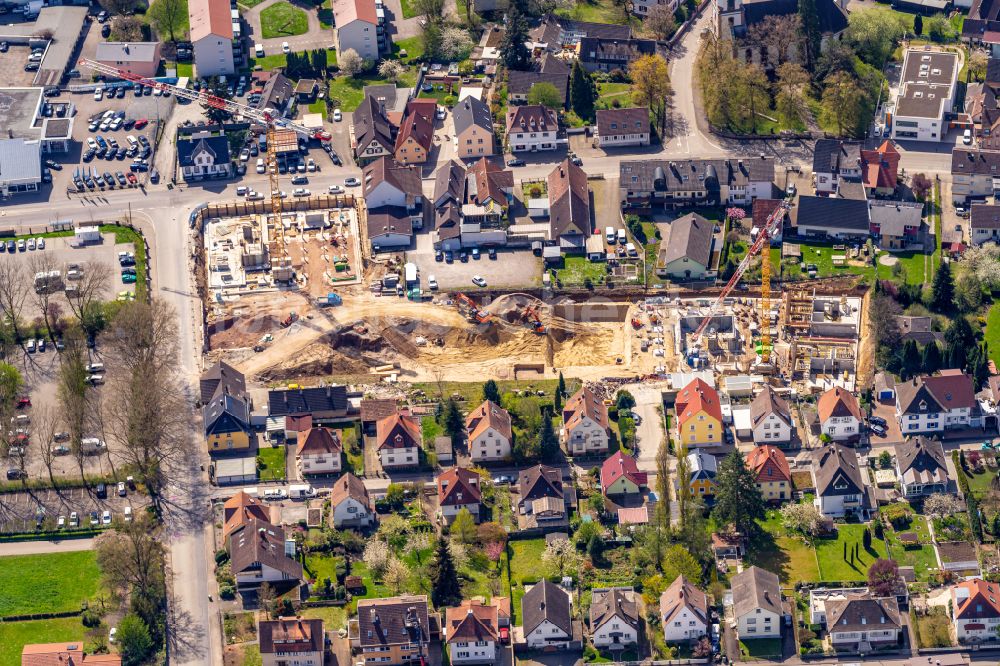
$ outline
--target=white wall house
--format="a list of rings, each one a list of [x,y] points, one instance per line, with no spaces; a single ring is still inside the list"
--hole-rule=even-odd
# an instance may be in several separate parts
[[[508,109],[506,142],[512,152],[529,152],[555,150],[558,144],[558,135],[559,127],[558,118],[554,111],[540,105],[522,105]]]
[[[235,71],[233,23],[229,3],[225,0],[189,0],[188,7],[190,28],[190,36],[193,47],[193,57],[197,75],[203,78],[213,76],[232,75]]]
[[[832,442],[816,452],[813,471],[816,490],[814,504],[824,516],[833,518],[842,517],[849,513],[864,513],[868,508],[865,487],[856,452],[852,449]]]
[[[974,383],[971,377],[957,370],[944,370],[937,376],[919,376],[896,385],[896,416],[903,435],[928,432],[939,432],[949,429],[957,429],[980,426],[981,422],[975,397]]]
[[[550,650],[560,650],[569,648],[573,638],[573,624],[571,616],[571,600],[568,592],[543,578],[540,582],[529,588],[522,598],[522,611],[521,618],[524,637],[527,648],[532,650],[546,648]]]
[[[492,462],[499,461],[509,458],[512,453],[512,443],[511,420],[508,412],[490,401],[486,401],[468,415],[466,422],[468,436],[468,448],[471,459],[475,462]]]
[[[754,442],[758,444],[776,444],[789,442],[792,436],[793,424],[790,411],[785,401],[775,394],[771,387],[765,387],[755,398],[751,405],[751,424]]]
[[[952,618],[958,641],[964,644],[998,640],[1000,627],[1000,585],[979,579],[971,579],[956,584],[952,589]]]
[[[681,643],[694,641],[707,634],[709,620],[706,594],[680,575],[661,595],[659,612],[665,643]]]
[[[366,504],[352,497],[348,497],[332,507],[332,513],[334,526],[338,528],[364,526],[373,524],[375,519],[373,513]]]
[[[732,577],[732,586],[737,633],[740,640],[760,638],[776,638],[781,636],[782,615],[780,587],[777,575],[773,573],[756,566],[751,566]]]
[[[957,53],[909,48],[905,53],[899,90],[896,96],[891,138],[925,141],[941,141],[947,136],[947,122],[944,116],[953,111],[959,60]]]
[[[332,4],[334,15],[336,48],[338,53],[342,54],[348,49],[354,49],[364,60],[377,61],[379,54],[379,48],[377,28],[378,20],[375,0],[335,0]]]

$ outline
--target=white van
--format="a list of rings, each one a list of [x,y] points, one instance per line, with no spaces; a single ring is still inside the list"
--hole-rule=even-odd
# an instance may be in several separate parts
[[[97,362],[95,363],[91,363],[86,366],[87,373],[100,373],[104,371],[105,367],[103,363]]]
[[[617,239],[619,244],[623,245],[627,243],[627,238],[625,229],[617,229]]]
[[[276,500],[280,500],[285,499],[286,495],[285,491],[281,489],[266,489],[263,495],[263,499],[271,501]]]
[[[309,497],[313,497],[316,495],[316,491],[308,484],[294,484],[289,486],[288,495],[290,499],[304,499]]]
[[[626,244],[626,250],[629,257],[637,257],[638,255],[636,248],[634,244],[630,242]]]
[[[263,45],[259,43],[256,43],[254,49],[255,47],[255,53],[256,57],[262,57],[265,55]]]
[[[614,227],[608,226],[605,230],[606,243],[610,244],[614,244],[616,237],[616,232]]]

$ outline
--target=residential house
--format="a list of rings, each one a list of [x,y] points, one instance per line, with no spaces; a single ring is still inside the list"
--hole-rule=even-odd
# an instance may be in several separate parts
[[[895,445],[895,468],[901,491],[905,499],[916,498],[932,494],[948,492],[948,473],[943,446],[939,440],[916,436]]]
[[[647,482],[647,474],[639,471],[635,458],[619,450],[604,461],[601,467],[600,475],[601,489],[606,497],[639,495]]]
[[[570,75],[570,68],[559,60],[546,54],[541,71],[517,71],[513,70],[508,72],[508,99],[511,104],[522,104],[527,103],[531,88],[538,84],[551,84],[559,94],[560,105],[565,107],[568,96],[568,91]]]
[[[565,490],[562,479],[562,474],[559,469],[542,465],[536,465],[518,473],[518,489],[517,512],[519,526],[523,529],[539,529],[543,530],[565,527],[568,523]]]
[[[528,649],[543,649],[547,651],[570,649],[574,636],[570,596],[566,591],[542,577],[542,580],[526,590],[522,599],[522,609],[521,616],[524,638]]]
[[[874,598],[869,593],[848,595],[842,599],[837,598],[826,601],[827,628],[833,647],[837,650],[866,653],[881,648],[894,646],[898,643],[902,626],[898,605],[895,598]]]
[[[955,53],[948,51],[929,50],[922,47],[906,49],[896,99],[891,135],[894,140],[905,139],[924,141],[943,141],[948,134],[948,117],[953,111],[960,63],[959,56]]]
[[[232,164],[228,137],[224,134],[214,136],[200,133],[183,139],[178,137],[176,144],[177,160],[181,175],[186,182],[195,182],[208,179],[230,178],[232,174]]]
[[[511,417],[505,409],[487,400],[478,407],[469,413],[466,419],[467,437],[467,444],[471,460],[476,463],[501,461],[510,458],[512,452],[513,436],[511,426]]]
[[[834,387],[823,393],[820,397],[817,404],[817,411],[821,429],[821,433],[836,441],[853,440],[859,436],[862,414],[856,397],[844,388]]]
[[[734,575],[731,580],[734,605],[733,610],[738,638],[744,640],[762,638],[780,638],[783,613],[779,580],[776,574],[756,566],[751,566]]]
[[[468,510],[475,522],[479,523],[480,507],[482,498],[480,484],[480,478],[477,472],[465,468],[453,467],[441,473],[437,479],[437,483],[439,510],[439,515],[445,525],[450,525],[462,509]]]
[[[842,517],[851,513],[864,515],[872,508],[862,476],[856,451],[835,442],[824,446],[815,453],[813,473],[816,491],[814,504],[825,517]]]
[[[932,330],[933,319],[929,316],[894,315],[894,320],[899,331],[901,343],[912,339],[922,346],[932,342],[943,343],[944,337],[943,333]],[[891,389],[892,396],[886,395],[878,398],[895,400],[895,382],[886,376],[886,388]]]
[[[972,244],[981,245],[987,242],[1000,243],[1000,205],[976,204],[971,206],[970,219],[970,239]]]
[[[291,103],[294,97],[295,83],[281,73],[272,73],[264,85],[260,99],[253,105],[260,110],[265,110],[278,117],[288,117],[291,110]],[[289,152],[298,152],[298,137],[294,133],[287,137],[290,141],[285,142]],[[280,146],[279,135],[276,135],[276,144]]]
[[[238,529],[244,526],[252,519],[270,523],[271,519],[270,509],[257,498],[241,490],[226,500],[223,506],[223,527],[222,532],[223,540]]]
[[[768,444],[763,444],[754,448],[746,457],[746,466],[754,474],[756,485],[763,498],[771,503],[791,499],[792,484],[789,464],[785,455],[780,449]]]
[[[121,654],[88,654],[84,652],[84,641],[79,641],[60,643],[24,644],[21,650],[21,666],[121,666],[122,662]]]
[[[550,53],[559,53],[566,49],[577,46],[583,38],[588,37],[613,40],[628,40],[632,38],[631,28],[627,25],[621,25],[580,21],[569,19],[551,14],[547,14],[538,26],[529,31],[529,37],[532,42]]]
[[[402,165],[389,157],[380,157],[366,166],[363,171],[363,198],[370,214],[384,207],[395,207],[405,209],[410,217],[414,230],[422,228],[423,220],[423,197],[419,167]]]
[[[898,181],[899,164],[902,156],[890,140],[885,140],[874,150],[860,150],[861,159],[862,181],[869,196],[872,194],[884,196],[890,196],[894,194]]]
[[[679,280],[697,280],[713,278],[717,271],[712,269],[715,231],[716,224],[695,213],[689,213],[672,221],[670,225],[669,240],[660,244],[656,267],[658,277]]]
[[[759,45],[743,39],[747,34],[750,27],[760,23],[768,17],[795,15],[798,10],[797,2],[786,0],[714,0],[712,6],[714,31],[719,39],[733,39],[735,55],[743,62],[757,64],[768,70],[776,67],[782,55],[777,52],[777,45]],[[815,6],[822,47],[838,39],[848,25],[846,8],[835,0],[818,0]],[[802,55],[795,46],[784,45],[784,57],[795,62],[802,62]]]
[[[952,184],[952,201],[957,205],[964,205],[971,199],[985,198],[993,196],[1000,187],[995,187],[994,180],[1000,173],[1000,151],[989,151],[970,148],[954,148],[952,152],[951,170]]]
[[[750,205],[755,198],[771,198],[775,175],[773,158],[764,157],[743,159],[627,160],[620,162],[619,192],[622,209],[640,211],[692,205]]]
[[[676,396],[675,403],[680,441],[689,448],[717,445],[723,442],[722,412],[718,394],[714,388],[700,378],[695,378],[684,387]]]
[[[393,152],[396,162],[402,165],[423,164],[427,161],[432,147],[433,139],[433,121],[428,119],[425,115],[415,112],[410,112],[404,119],[397,135]]]
[[[493,664],[497,662],[498,646],[501,642],[500,609],[497,603],[501,599],[507,603],[507,620],[509,626],[509,598],[494,598],[491,604],[487,605],[479,600],[465,600],[459,606],[447,609],[444,631],[450,664]]]
[[[193,57],[197,76],[203,78],[223,75],[227,76],[235,73],[235,65],[241,58],[234,57],[241,47],[235,40],[230,5],[227,0],[190,0],[188,6],[190,37],[193,48]]]
[[[418,418],[413,416],[406,410],[399,410],[395,413],[377,422],[376,448],[382,467],[386,470],[419,466],[419,454],[422,440],[421,427]]]
[[[395,413],[398,407],[397,402],[393,399],[363,398],[360,403],[360,420],[363,434],[370,437],[375,437],[377,422],[382,419]]]
[[[401,666],[419,661],[421,656],[427,657],[432,637],[431,615],[426,594],[370,599],[358,599],[357,618],[349,622],[349,637],[357,662],[366,666],[384,665]]]
[[[314,79],[300,79],[296,84],[293,91],[296,101],[300,104],[310,104],[316,101],[316,97],[319,90],[319,83]]]
[[[311,415],[315,421],[340,419],[348,415],[349,407],[346,387],[342,385],[305,388],[283,388],[268,390],[268,413],[270,417],[286,417],[290,415]]]
[[[494,136],[492,115],[486,102],[474,97],[466,97],[453,107],[452,113],[456,154],[459,159],[468,160],[494,155]]]
[[[657,51],[657,41],[649,39],[631,39],[623,40],[594,37],[583,37],[579,42],[577,49],[577,56],[582,67],[589,72],[610,72],[616,70],[627,71],[631,62],[645,56],[655,55]]]
[[[255,589],[264,583],[287,585],[291,583],[298,585],[302,577],[302,566],[295,558],[295,542],[286,536],[283,528],[260,519],[250,517],[244,525],[236,529],[229,535],[226,543],[230,558],[231,569],[236,581],[238,590]]]
[[[608,410],[599,397],[589,388],[583,387],[566,401],[562,411],[563,427],[560,434],[563,446],[570,455],[580,456],[607,452],[609,444],[609,432]]]
[[[330,518],[332,526],[336,529],[353,528],[366,528],[372,526],[376,521],[376,513],[374,504],[362,480],[349,471],[339,478],[330,490]]]
[[[242,398],[228,394],[221,394],[203,407],[204,432],[208,451],[211,455],[248,450],[251,444],[250,431],[250,417],[248,405]]]
[[[886,250],[904,250],[913,245],[919,245],[922,249],[924,240],[922,219],[923,213],[923,203],[917,202],[878,200],[868,200],[869,212],[870,232],[877,239],[879,247]]]
[[[395,129],[388,117],[384,102],[379,100],[375,95],[368,95],[354,112],[350,129],[351,144],[358,164],[362,166],[376,159],[393,155],[395,144]]]
[[[200,403],[206,404],[215,398],[225,394],[234,395],[242,398],[246,398],[246,385],[245,376],[232,366],[223,361],[218,361],[202,373],[199,382]]]
[[[325,638],[322,619],[307,619],[299,617],[281,617],[276,620],[259,620],[258,625],[258,640],[262,666],[324,666]]]
[[[301,475],[322,475],[339,474],[341,470],[341,461],[343,447],[338,433],[328,428],[318,427],[312,427],[308,431],[298,433],[297,463]]]
[[[590,635],[594,646],[601,650],[621,650],[637,644],[640,628],[640,617],[636,594],[631,587],[593,588],[590,610]]]
[[[665,640],[667,644],[693,642],[708,634],[710,620],[708,599],[705,593],[681,575],[677,577],[661,595],[659,602],[659,612]]]
[[[332,4],[334,29],[334,43],[338,54],[343,54],[349,49],[356,51],[362,58],[373,62],[379,60],[379,40],[378,29],[379,23],[375,0],[333,0]]]
[[[586,173],[567,158],[550,173],[547,180],[548,186],[548,195],[550,239],[558,242],[561,251],[568,253],[583,253],[586,249],[586,241],[591,235],[592,224],[591,219],[590,193]]]
[[[981,413],[975,398],[974,379],[960,370],[947,369],[934,376],[917,376],[908,381],[896,383],[896,417],[903,435],[975,427],[981,427]]]
[[[555,150],[559,142],[558,138],[559,126],[558,117],[554,110],[545,107],[541,105],[526,105],[508,108],[506,122],[506,140],[512,152],[530,152]]]
[[[384,206],[369,212],[366,224],[368,232],[368,238],[375,253],[386,251],[393,252],[408,248],[412,242],[414,229],[413,218],[406,208],[398,206]]]
[[[984,642],[998,640],[1000,627],[1000,585],[977,578],[973,578],[956,583],[951,590],[951,608],[952,620],[959,643],[963,644]]]
[[[715,457],[703,451],[693,451],[686,456],[689,473],[688,482],[692,496],[704,498],[709,505],[713,500],[717,473],[717,462]],[[683,481],[678,479],[677,484]]]
[[[753,430],[753,439],[756,444],[764,444],[785,445],[790,444],[795,427],[790,409],[786,401],[779,396],[770,386],[764,386],[751,403],[750,408],[751,426]]]
[[[470,167],[466,173],[466,204],[482,209],[484,216],[493,219],[502,220],[506,219],[508,210],[513,197],[513,189],[514,183],[513,172],[505,169],[500,161],[485,158],[481,158]],[[470,217],[466,215],[467,225]],[[463,231],[463,243],[466,237]]]
[[[845,240],[862,240],[867,238],[871,232],[868,211],[868,203],[863,199],[809,196],[803,195],[798,197],[798,203],[792,210],[790,217],[798,235]]]
[[[815,191],[817,195],[831,196],[838,192],[840,179],[844,179],[855,182],[859,182],[862,176],[861,169],[861,143],[836,139],[819,139],[816,143],[813,155],[812,173],[815,179]]]
[[[300,435],[312,429],[313,425],[312,414],[302,414],[300,415],[288,415],[284,417],[284,438],[286,443],[298,443]]]
[[[152,42],[102,42],[97,43],[95,60],[103,65],[112,67],[142,78],[151,78],[156,76],[161,58],[161,45],[160,41]]]
[[[650,144],[650,129],[649,110],[646,106],[636,108],[606,109],[596,110],[597,130],[594,139],[596,146],[603,148],[630,146],[644,146]]]

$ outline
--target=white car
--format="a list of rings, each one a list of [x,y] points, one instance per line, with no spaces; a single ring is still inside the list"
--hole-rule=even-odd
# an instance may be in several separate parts
[[[332,185],[328,187],[328,192],[331,194],[336,194],[344,192],[343,188],[339,185]]]
[[[93,98],[96,101],[102,101],[103,97],[103,89],[99,88],[95,90]]]
[[[265,173],[265,164],[263,158],[258,158],[256,164],[256,171],[259,175]]]
[[[78,513],[74,511],[70,513],[69,524],[70,528],[75,528],[79,526],[79,517]]]
[[[45,248],[45,239],[43,238],[39,238],[38,241],[37,246],[39,250],[44,250]]]
[[[97,144],[95,137],[88,137],[87,140],[87,144],[90,149],[97,150],[98,146],[98,142]]]
[[[970,129],[966,129],[963,133],[963,145],[971,145],[972,141],[972,133]]]
[[[439,286],[434,275],[428,276],[428,288],[431,290],[438,290]]]
[[[130,505],[126,505],[123,512],[124,518],[126,522],[131,522],[133,517],[132,511],[132,507]]]
[[[286,41],[287,42],[282,42],[282,51],[285,55],[286,54],[290,53],[290,47],[288,42]]]
[[[63,514],[58,517],[57,523],[57,527],[58,529],[62,529],[65,527],[66,523],[66,518]]]
[[[27,242],[27,244],[28,250],[32,250],[32,251],[36,249],[36,242],[34,238],[29,238]]]
[[[359,179],[355,177],[348,177],[345,181],[345,186],[351,187],[355,187],[360,185]]]
[[[110,643],[114,643],[115,641],[117,631],[117,627],[112,627],[109,632],[108,642]]]
[[[338,122],[342,121],[342,112],[340,108],[336,108],[334,111],[333,116],[333,121]]]
[[[111,525],[111,512],[108,510],[104,510],[101,517],[101,523],[104,525]]]
[[[293,196],[298,197],[305,197],[310,196],[311,192],[307,189],[303,188],[295,188],[293,191]]]
[[[130,146],[137,146],[139,142],[135,136],[131,134],[130,134],[126,136],[126,139]]]
[[[480,287],[487,287],[487,282],[483,277],[478,275],[474,275],[472,279],[473,284]]]

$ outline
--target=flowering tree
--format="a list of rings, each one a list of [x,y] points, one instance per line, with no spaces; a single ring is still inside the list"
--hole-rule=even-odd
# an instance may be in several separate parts
[[[542,555],[542,561],[557,570],[560,576],[564,575],[565,571],[575,569],[579,563],[580,557],[574,545],[569,541],[565,539],[558,539],[549,543]]]
[[[744,220],[746,217],[746,213],[745,209],[738,207],[731,207],[726,209],[726,216],[731,220]]]
[[[490,541],[485,544],[484,549],[485,554],[489,560],[497,563],[497,568],[499,569],[501,558],[505,549],[505,543],[498,541]]]
[[[362,558],[375,579],[382,579],[388,568],[392,557],[388,546],[385,542],[378,539],[372,539],[366,546]]]
[[[959,264],[964,268],[966,273],[973,275],[979,280],[983,287],[994,290],[1000,287],[1000,246],[992,243],[969,247],[965,250]]]
[[[822,516],[816,507],[811,504],[787,504],[781,509],[782,523],[785,528],[791,531],[800,533],[808,537],[813,536],[818,532],[822,520]]]
[[[960,500],[954,496],[942,493],[937,493],[929,496],[924,502],[924,513],[933,518],[942,518],[959,512],[963,510],[963,506]]]
[[[409,569],[405,563],[397,558],[391,558],[386,569],[384,577],[384,583],[392,590],[394,594],[399,594],[403,591],[410,574]]]

